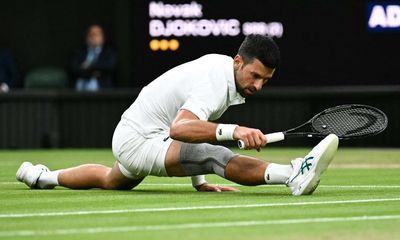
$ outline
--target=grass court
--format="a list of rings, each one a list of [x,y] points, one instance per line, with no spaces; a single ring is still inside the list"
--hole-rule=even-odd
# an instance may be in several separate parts
[[[0,151],[1,170],[0,175],[0,239],[173,239],[363,239],[399,239],[400,232],[400,149],[353,149],[339,148],[338,153],[322,179],[319,188],[310,196],[292,197],[288,188],[281,186],[263,186],[253,187],[237,186],[242,192],[228,193],[212,193],[196,192],[191,186],[190,178],[169,178],[149,177],[133,191],[73,190],[58,187],[54,190],[31,190],[15,180],[15,172],[23,161],[46,164],[50,169],[65,168],[88,162],[99,163],[111,166],[114,162],[111,150],[48,150]],[[310,149],[290,148],[274,148],[266,147],[262,152],[233,150],[273,162],[288,163],[290,159],[305,155]],[[233,184],[216,176],[206,176],[210,183],[225,184]]]

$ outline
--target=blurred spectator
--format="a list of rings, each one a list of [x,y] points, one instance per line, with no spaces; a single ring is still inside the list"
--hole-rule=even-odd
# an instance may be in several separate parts
[[[17,78],[17,70],[15,62],[11,53],[12,52],[7,49],[0,49],[0,93],[4,92],[8,92],[11,87],[13,87],[16,82]]]
[[[79,49],[74,53],[70,64],[72,76],[76,80],[75,89],[79,91],[96,91],[103,88],[111,88],[114,84],[114,78],[117,60],[115,50],[105,44],[105,35],[102,27],[98,25],[92,25],[87,29],[86,40],[86,44],[83,48]]]

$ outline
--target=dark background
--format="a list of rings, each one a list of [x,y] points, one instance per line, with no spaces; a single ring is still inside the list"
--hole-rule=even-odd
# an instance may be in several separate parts
[[[332,1],[272,1],[260,0],[238,1],[223,0],[205,1],[198,0],[203,6],[204,19],[238,18],[241,22],[250,21],[278,21],[283,23],[284,31],[282,38],[276,39],[282,51],[282,62],[274,80],[270,82],[270,86],[310,86],[357,85],[396,85],[400,83],[398,76],[400,49],[400,33],[372,33],[367,30],[367,1],[348,1],[344,0]],[[83,1],[73,0],[15,0],[0,2],[0,47],[10,48],[16,59],[20,75],[20,84],[26,72],[36,67],[51,66],[66,67],[72,50],[82,45],[86,28],[90,23],[98,23],[105,27],[109,42],[118,50],[119,61],[117,82],[119,87],[141,87],[171,67],[208,53],[220,53],[234,56],[240,43],[245,38],[242,34],[237,37],[214,37],[202,38],[186,37],[178,38],[181,44],[179,51],[151,52],[148,46],[150,39],[148,32],[148,1],[140,0],[87,0]],[[166,1],[163,3],[189,3],[192,1]]]
[[[367,29],[367,1],[276,1],[254,0],[242,2],[237,2],[225,0],[217,1],[197,1],[204,4],[203,14],[205,18],[238,18],[241,22],[250,21],[278,21],[283,23],[284,31],[282,38],[276,39],[282,53],[282,63],[275,76],[274,80],[268,84],[272,86],[308,86],[323,85],[327,86],[340,85],[367,85],[400,84],[398,74],[400,50],[398,46],[400,39],[400,33],[370,33]],[[136,52],[144,58],[135,60],[136,65],[142,65],[146,76],[155,77],[171,67],[210,52],[221,53],[234,56],[244,36],[233,37],[217,37],[199,38],[189,37],[181,38],[183,47],[178,53],[172,52],[151,52],[148,47],[144,47],[150,38],[139,37],[138,41],[145,40],[136,46]],[[141,1],[135,1],[135,5],[139,6],[135,13],[135,26],[141,26],[135,30],[135,36],[140,36],[148,19],[146,4]],[[134,76],[140,76],[141,72]]]
[[[0,148],[11,148],[22,149],[29,148],[110,147],[113,131],[123,112],[135,99],[143,86],[170,68],[208,53],[219,53],[234,56],[244,36],[195,38],[191,37],[176,38],[181,44],[177,51],[150,51],[148,1],[140,0],[14,0],[0,2],[0,48],[9,48],[16,59],[19,73],[18,87],[22,87],[25,74],[35,68],[51,66],[67,69],[69,57],[73,50],[84,45],[86,27],[94,23],[101,24],[105,29],[109,44],[114,46],[118,52],[117,89],[91,93],[57,90],[12,89],[8,94],[0,94]],[[377,136],[340,143],[345,146],[370,147],[399,147],[400,115],[400,83],[399,78],[400,32],[372,32],[367,30],[367,1],[313,1],[287,1],[250,0],[246,1],[214,0],[198,0],[203,6],[203,19],[239,19],[241,23],[248,21],[283,22],[284,35],[276,40],[282,51],[282,63],[273,79],[263,91],[253,98],[247,99],[247,104],[230,108],[219,120],[224,123],[234,123],[260,129],[265,132],[279,131],[297,126],[325,108],[348,103],[368,104],[383,110],[388,115],[389,123],[387,130]],[[276,146],[311,146],[308,140],[301,139],[285,141]],[[165,3],[190,3],[191,1],[171,1]]]

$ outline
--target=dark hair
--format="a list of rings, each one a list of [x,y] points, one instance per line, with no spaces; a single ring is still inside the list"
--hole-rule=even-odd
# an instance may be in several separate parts
[[[246,37],[239,48],[238,53],[243,59],[245,65],[246,64],[250,63],[256,58],[267,67],[272,68],[276,68],[280,61],[280,52],[278,47],[271,37],[255,34],[251,34]]]

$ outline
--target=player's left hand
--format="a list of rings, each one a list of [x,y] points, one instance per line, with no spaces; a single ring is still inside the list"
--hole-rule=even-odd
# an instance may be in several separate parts
[[[216,185],[205,183],[196,187],[197,191],[205,191],[218,192],[235,191],[240,191],[240,190],[233,187],[225,186]]]
[[[260,151],[262,147],[266,145],[267,144],[267,140],[264,134],[258,129],[250,128],[239,126],[237,127],[236,127],[234,131],[233,136],[235,140],[242,140],[244,143],[245,149],[255,149],[258,151]]]

